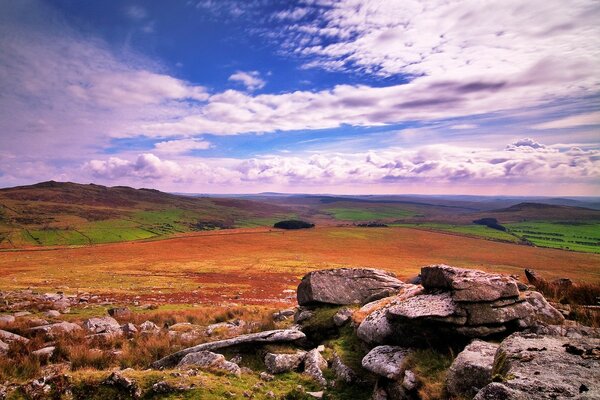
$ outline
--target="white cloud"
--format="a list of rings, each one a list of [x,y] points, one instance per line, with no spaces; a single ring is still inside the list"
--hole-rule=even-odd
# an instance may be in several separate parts
[[[532,126],[533,129],[543,130],[550,129],[558,129],[578,127],[583,126],[600,125],[600,112],[592,112],[590,113],[582,114],[570,116],[563,118],[543,123],[537,124]]]
[[[287,20],[296,21],[301,19],[307,15],[311,10],[308,8],[303,8],[299,7],[294,9],[286,10],[275,13],[274,18],[281,20]]]
[[[456,125],[452,125],[448,128],[450,129],[455,130],[465,130],[474,129],[478,127],[476,124],[457,124]]]
[[[241,71],[237,71],[229,77],[229,80],[243,84],[248,90],[253,91],[264,87],[267,82],[260,78],[260,73],[257,71],[246,71],[248,72]]]
[[[126,9],[126,15],[130,18],[136,20],[141,20],[147,17],[148,14],[145,8],[141,6],[137,5],[132,5]]]
[[[173,179],[181,173],[182,169],[176,162],[163,160],[152,154],[149,153],[145,154],[140,154],[133,162],[116,157],[110,157],[107,161],[93,160],[84,165],[84,169],[90,172],[95,178],[116,179],[126,176],[133,178],[138,178],[143,180],[150,179],[160,179],[166,177]]]
[[[179,154],[194,150],[204,150],[210,148],[211,146],[210,142],[200,139],[191,138],[191,139],[172,140],[168,141],[159,142],[155,144],[155,148],[158,152],[165,153],[175,153]]]

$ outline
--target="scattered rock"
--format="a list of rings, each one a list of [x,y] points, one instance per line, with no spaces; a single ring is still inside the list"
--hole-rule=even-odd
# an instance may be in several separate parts
[[[262,381],[271,381],[276,378],[274,376],[274,375],[268,373],[263,371],[264,372],[260,372],[259,377]]]
[[[141,390],[137,384],[134,380],[126,377],[119,371],[115,371],[110,374],[102,383],[108,386],[113,386],[125,391],[132,397],[135,399],[141,398]]]
[[[354,370],[347,366],[338,355],[337,353],[334,353],[332,360],[332,363],[331,367],[335,375],[337,380],[347,383],[351,383],[356,382],[357,376]]]
[[[295,324],[299,324],[307,320],[311,319],[314,315],[314,311],[301,307],[299,307],[294,316],[294,322]]]
[[[177,364],[185,355],[199,351],[210,350],[215,350],[240,345],[286,342],[294,342],[306,338],[306,335],[300,331],[295,329],[282,329],[278,330],[266,331],[238,336],[233,338],[200,344],[177,352],[163,358],[152,364],[152,368],[162,368]]]
[[[9,345],[6,343],[0,340],[0,355],[3,355],[7,353],[9,349]],[[1,400],[1,396],[0,398]]]
[[[124,334],[128,336],[132,336],[136,334],[138,331],[138,329],[131,323],[128,323],[121,325],[121,330]]]
[[[139,327],[141,332],[146,333],[154,333],[160,331],[160,329],[157,325],[150,321],[146,321],[139,325]]]
[[[14,316],[6,314],[2,314],[4,315],[0,315],[0,324],[2,324],[6,325],[14,323],[16,319],[15,318]]]
[[[334,314],[333,319],[335,325],[339,327],[340,327],[344,325],[350,321],[353,314],[353,310],[349,308],[342,308]]]
[[[30,340],[24,337],[4,330],[0,330],[0,340],[1,340],[8,343],[16,341],[17,342],[26,343],[30,342],[28,341]]]
[[[304,276],[297,290],[298,305],[306,305],[318,303],[335,304],[340,305],[361,304],[398,293],[404,284],[392,274],[381,270],[371,269],[340,268],[336,269],[313,271]]]
[[[283,354],[267,353],[264,360],[267,371],[272,374],[277,374],[291,371],[297,369],[301,364],[304,360],[307,353],[303,351],[299,351],[292,354]]]
[[[291,317],[293,317],[296,312],[296,308],[291,308],[289,309],[283,310],[273,313],[273,320],[277,322],[283,321],[288,319]]]
[[[181,367],[193,365],[206,368],[210,368],[227,372],[233,375],[240,376],[241,372],[240,367],[236,364],[226,360],[223,355],[207,351],[201,351],[197,352],[191,353],[183,357],[177,367]]]
[[[478,391],[492,381],[492,367],[494,362],[494,358],[498,345],[478,340],[474,340],[457,356],[448,371],[446,384],[449,394],[458,397],[472,398]]]
[[[130,317],[132,313],[130,309],[126,307],[115,307],[117,308],[112,308],[108,310],[108,313],[111,317],[116,318],[126,318]]]
[[[91,318],[87,320],[83,323],[84,328],[91,333],[100,334],[100,333],[115,334],[121,334],[121,326],[114,318],[110,317],[97,317],[95,318]]]
[[[26,316],[31,315],[31,312],[25,311],[21,311],[13,314],[14,317],[17,318],[23,317]]]
[[[48,318],[57,318],[61,316],[61,314],[59,311],[55,310],[50,310],[44,313],[44,315]]]
[[[418,387],[418,381],[415,374],[410,370],[406,370],[403,378],[402,385],[406,390],[411,391],[415,391]]]
[[[54,354],[55,348],[54,346],[48,346],[32,352],[32,354],[42,359],[48,359]]]
[[[316,392],[306,392],[306,394],[310,396],[318,399],[322,399],[324,395],[324,392],[322,391],[318,391]]]
[[[490,301],[519,296],[519,291],[515,280],[509,277],[497,274],[491,274],[476,270],[456,268],[441,264],[423,267],[421,271],[422,284],[425,289],[444,289],[452,291],[453,299],[458,302],[464,301],[469,302]]]
[[[403,363],[405,358],[411,350],[396,346],[383,345],[373,348],[362,360],[362,366],[366,369],[376,374],[392,380],[398,379],[402,377],[404,372]]]
[[[35,327],[30,329],[31,332],[40,331],[51,337],[62,334],[70,334],[76,331],[81,330],[80,326],[76,324],[71,322],[64,321],[62,322]]]
[[[323,370],[327,368],[328,365],[327,362],[320,353],[318,349],[314,349],[309,351],[306,355],[304,359],[304,373],[308,375],[322,386],[327,386],[327,381],[323,374]]]

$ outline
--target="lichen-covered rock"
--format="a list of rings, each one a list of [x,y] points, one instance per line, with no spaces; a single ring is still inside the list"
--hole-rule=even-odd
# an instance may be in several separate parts
[[[423,318],[427,318],[435,320],[445,320],[449,317],[453,317],[453,319],[458,319],[458,323],[466,321],[466,317],[462,315],[458,315],[460,311],[457,307],[456,303],[454,302],[450,293],[442,293],[431,295],[427,294],[416,296],[409,298],[389,307],[388,312],[388,316],[392,318],[416,319]]]
[[[446,383],[449,394],[459,397],[471,398],[483,387],[490,383],[492,379],[492,370],[495,354],[498,348],[497,344],[490,343],[478,340],[474,340],[457,356],[448,370]]]
[[[141,332],[146,333],[154,333],[160,331],[160,329],[157,325],[150,321],[146,321],[139,325],[139,327]]]
[[[14,316],[6,314],[2,314],[4,315],[0,315],[0,324],[4,325],[8,325],[14,323],[16,319],[15,318]]]
[[[540,397],[530,397],[520,392],[514,390],[500,383],[493,382],[489,384],[477,393],[473,400],[528,400],[537,399]]]
[[[57,335],[65,334],[69,334],[73,333],[82,329],[79,325],[71,322],[64,321],[62,322],[39,326],[30,329],[31,332],[39,331],[43,332],[50,337],[53,337]]]
[[[115,371],[110,374],[102,383],[105,385],[112,386],[116,387],[127,392],[132,398],[137,399],[141,397],[141,389],[134,380],[125,376],[119,371]]]
[[[410,350],[406,348],[395,346],[384,345],[373,348],[362,360],[362,367],[376,374],[392,380],[401,378],[404,372],[403,363]]]
[[[538,321],[551,325],[560,325],[564,323],[565,319],[561,312],[549,304],[541,293],[534,291],[529,291],[524,294],[526,302],[532,306],[533,314],[529,318],[534,320],[529,323],[531,323]]]
[[[0,340],[0,355],[3,355],[7,353],[9,349],[9,345],[6,343]]]
[[[121,334],[121,326],[114,318],[110,317],[98,317],[94,318],[91,318],[83,322],[83,327],[91,333],[98,334],[102,333],[113,334]]]
[[[331,368],[335,375],[337,380],[347,383],[352,383],[356,381],[357,375],[355,371],[344,363],[337,353],[334,353],[331,364]]]
[[[577,339],[554,336],[543,336],[535,334],[515,333],[504,340],[500,345],[495,355],[493,373],[503,382],[493,386],[490,390],[487,386],[475,397],[480,400],[488,400],[498,398],[496,393],[504,391],[508,394],[506,399],[561,399],[574,398],[587,399],[600,398],[600,339],[590,338]],[[504,389],[496,386],[503,385]]]
[[[239,366],[233,362],[227,361],[223,355],[207,351],[201,351],[188,354],[182,358],[178,365],[179,368],[186,366],[195,365],[204,368],[209,368],[224,371],[237,376],[241,376],[241,370]]]
[[[520,301],[504,306],[498,306],[492,302],[468,303],[462,304],[462,308],[466,310],[468,314],[467,325],[484,325],[488,324],[492,325],[497,324],[502,324],[519,319],[525,319],[535,314],[534,308],[527,301]]]
[[[285,354],[267,353],[264,360],[267,371],[272,374],[276,374],[288,372],[297,369],[301,364],[303,362],[307,352],[301,351],[297,351],[299,352],[289,354]]]
[[[184,356],[188,354],[206,350],[210,351],[234,346],[256,344],[292,342],[307,338],[304,333],[296,329],[280,329],[260,332],[242,335],[232,338],[212,342],[204,343],[184,349],[169,355],[151,364],[153,368],[163,368],[177,364]]]
[[[17,334],[3,330],[0,330],[0,340],[1,340],[8,343],[15,342],[28,343],[29,341],[30,340],[26,338]]]
[[[327,368],[328,365],[327,362],[320,353],[318,349],[314,349],[309,351],[306,355],[304,359],[304,373],[308,375],[322,386],[327,386],[327,381],[323,374],[323,370]]]
[[[323,303],[341,305],[361,304],[395,294],[405,285],[392,274],[381,270],[373,269],[341,268],[340,269],[320,270],[311,272],[304,276],[297,290],[297,297],[299,305],[305,305]]]
[[[486,273],[482,271],[457,268],[442,264],[423,267],[421,271],[422,285],[427,289],[443,289],[452,291],[453,299],[458,302],[467,302],[494,301],[500,299],[520,296],[516,282],[513,278],[503,275]]]

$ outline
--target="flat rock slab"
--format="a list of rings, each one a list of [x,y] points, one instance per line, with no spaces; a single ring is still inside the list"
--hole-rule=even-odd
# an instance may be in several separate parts
[[[423,267],[421,270],[422,285],[427,289],[443,289],[452,291],[453,299],[458,302],[469,302],[492,301],[505,298],[515,297],[519,297],[519,290],[516,281],[510,277],[497,274],[492,274],[477,270],[457,268],[442,264]]]
[[[341,268],[336,269],[313,271],[304,276],[297,290],[297,297],[299,305],[306,305],[322,303],[340,305],[361,304],[395,294],[404,286],[403,282],[397,279],[394,274],[385,271],[373,269]]]
[[[362,367],[376,374],[389,379],[400,379],[404,373],[403,364],[405,358],[410,353],[410,349],[396,346],[383,345],[373,348],[362,360]]]
[[[451,293],[443,293],[432,295],[418,295],[399,302],[388,309],[388,315],[392,318],[400,318],[413,319],[429,317],[447,317],[457,314],[457,309],[456,304],[453,300]]]
[[[204,343],[191,347],[182,350],[165,357],[153,363],[152,368],[158,369],[176,365],[182,358],[188,354],[203,351],[209,351],[241,345],[250,344],[258,344],[284,342],[292,342],[306,338],[304,333],[295,329],[282,329],[278,330],[274,330],[242,335],[229,339],[221,340],[212,342]]]
[[[474,340],[457,356],[448,370],[446,384],[447,389],[450,394],[459,398],[472,398],[480,389],[488,384],[492,382],[492,371],[495,354],[498,348],[498,344],[489,343],[484,341]]]
[[[483,400],[492,400],[497,393],[503,393],[503,398],[508,400],[523,399],[565,399],[569,398],[586,399],[593,399],[600,398],[600,339],[590,338],[582,338],[578,339],[562,337],[520,333],[515,333],[503,341],[495,355],[494,366],[494,373],[504,377],[503,382],[482,389],[475,398]]]

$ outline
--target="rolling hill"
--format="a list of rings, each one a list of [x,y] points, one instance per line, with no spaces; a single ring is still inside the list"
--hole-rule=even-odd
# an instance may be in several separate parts
[[[170,194],[151,189],[136,189],[122,186],[108,187],[100,185],[50,181],[28,186],[0,189],[0,249],[33,245],[81,245],[151,238],[199,230],[269,225],[280,219],[296,216],[289,207],[252,200],[190,197]]]

